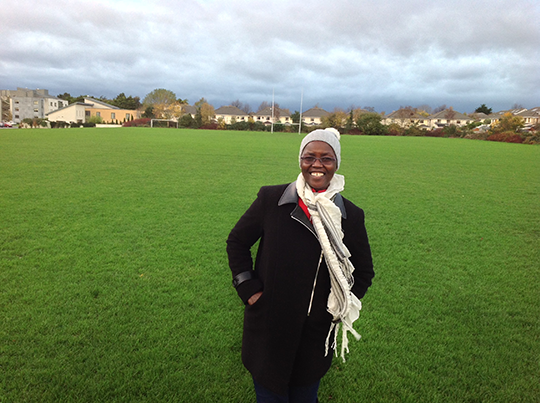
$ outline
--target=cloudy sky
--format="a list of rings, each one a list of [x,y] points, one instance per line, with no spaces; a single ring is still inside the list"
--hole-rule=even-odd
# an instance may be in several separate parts
[[[166,88],[191,104],[204,97],[217,108],[238,99],[255,110],[264,101],[271,102],[273,90],[276,102],[292,111],[299,110],[302,91],[304,111],[317,104],[326,109],[372,106],[379,112],[390,112],[402,106],[426,104],[434,108],[444,104],[462,112],[470,112],[483,103],[497,111],[511,108],[516,102],[528,108],[540,106],[540,0],[317,0],[311,1],[205,0],[2,0],[0,31],[0,89],[45,88],[55,95],[67,92],[74,96],[85,94],[112,98],[121,93],[142,97],[156,88]]]

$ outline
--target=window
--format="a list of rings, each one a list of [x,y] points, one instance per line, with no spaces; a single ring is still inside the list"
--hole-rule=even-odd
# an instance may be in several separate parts
[[[86,110],[85,112],[85,116],[90,117],[91,114],[89,110]]]
[[[100,112],[96,112],[96,116],[99,117],[101,117],[101,113]]]
[[[130,120],[131,119],[131,115],[128,113],[126,113],[126,120]]]
[[[34,113],[39,113],[39,110],[35,108],[34,111]]]
[[[34,105],[38,105],[38,101],[36,101],[38,100],[34,101]]]
[[[115,113],[111,113],[111,119],[116,119]]]

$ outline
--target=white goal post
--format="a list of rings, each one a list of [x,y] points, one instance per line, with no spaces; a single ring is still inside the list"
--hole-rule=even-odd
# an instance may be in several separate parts
[[[175,127],[178,128],[178,121],[174,120],[166,119],[151,119],[151,126],[153,129],[154,125],[154,121],[158,121],[169,122],[173,123],[177,126]],[[169,127],[169,124],[166,126]]]

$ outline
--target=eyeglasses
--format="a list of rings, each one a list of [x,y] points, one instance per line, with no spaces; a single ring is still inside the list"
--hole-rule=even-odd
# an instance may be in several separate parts
[[[321,164],[325,166],[332,166],[335,162],[337,160],[331,157],[326,157],[318,158],[310,156],[305,156],[307,157],[301,157],[302,162],[306,163],[306,164],[310,165],[314,164],[316,160],[320,161]]]

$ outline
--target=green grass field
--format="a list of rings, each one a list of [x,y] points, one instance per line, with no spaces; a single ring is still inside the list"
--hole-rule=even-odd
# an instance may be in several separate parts
[[[0,402],[254,402],[251,379],[239,360],[243,307],[232,286],[225,251],[225,237],[263,185],[292,182],[298,174],[299,135],[281,134],[132,128],[120,129],[0,130]],[[351,352],[345,365],[337,357],[320,387],[320,402],[540,402],[540,147],[458,139],[342,136],[342,166],[338,172],[346,176],[345,196],[364,209],[374,257],[376,277],[355,327],[364,337],[358,342],[351,340]]]

